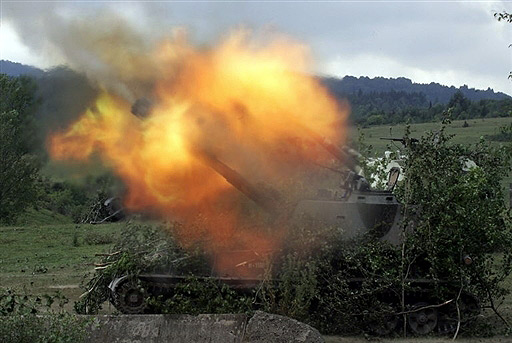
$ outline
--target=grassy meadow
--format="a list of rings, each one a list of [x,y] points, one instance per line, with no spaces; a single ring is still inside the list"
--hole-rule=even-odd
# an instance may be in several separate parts
[[[44,215],[38,216],[32,212],[31,222],[20,226],[8,226],[0,227],[0,287],[13,289],[25,293],[33,295],[52,294],[58,291],[70,299],[69,310],[83,291],[78,287],[85,274],[92,272],[94,268],[95,254],[106,252],[110,249],[116,235],[121,229],[123,224],[84,225],[56,222],[51,224],[47,223],[48,217]],[[42,220],[38,223],[33,221],[36,219]]]
[[[454,135],[452,142],[456,144],[474,144],[479,142],[481,138],[498,133],[500,127],[512,124],[512,117],[505,117],[503,118],[491,118],[473,119],[467,120],[469,127],[464,127],[464,120],[453,121],[446,129],[446,133]],[[365,143],[372,146],[374,153],[378,156],[382,156],[385,151],[393,151],[402,150],[403,148],[401,143],[380,138],[402,138],[404,134],[406,126],[405,124],[395,125],[396,126],[385,125],[368,127],[359,130],[352,127],[349,136],[351,140],[357,142],[361,133],[363,134]],[[422,136],[424,132],[434,130],[440,130],[441,123],[420,123],[420,124],[410,124],[412,138],[418,138]],[[512,173],[502,182],[505,192],[508,192],[509,186],[512,182]],[[491,141],[491,143],[497,145],[504,143]]]
[[[473,119],[467,120],[469,127],[464,127],[464,120],[453,121],[447,128],[446,133],[455,135],[452,141],[459,144],[473,144],[478,142],[481,137],[496,134],[501,126],[509,125],[512,121],[512,117],[505,117],[503,118],[491,118]],[[376,153],[382,153],[387,150],[401,150],[401,142],[393,142],[380,138],[402,138],[406,127],[405,123],[393,126],[388,125],[374,126],[361,129],[361,131],[364,135],[365,142],[372,145]],[[431,130],[437,130],[441,127],[441,123],[422,123],[420,124],[411,124],[411,137],[418,138],[425,132]],[[359,131],[353,128],[350,133],[351,140],[357,141],[359,136]],[[498,141],[493,144],[499,144]]]

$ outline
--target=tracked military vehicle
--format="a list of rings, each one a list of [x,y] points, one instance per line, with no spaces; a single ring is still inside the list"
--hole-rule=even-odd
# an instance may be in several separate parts
[[[304,214],[317,219],[329,226],[339,228],[344,240],[356,242],[358,237],[371,235],[372,239],[377,239],[396,246],[400,244],[402,228],[401,213],[401,205],[393,193],[399,174],[399,168],[391,169],[386,190],[372,190],[368,182],[357,172],[355,153],[347,148],[341,149],[313,135],[317,143],[348,167],[338,191],[320,190],[316,198],[303,200],[298,203],[291,213],[287,215],[287,220],[300,220]],[[185,276],[168,273],[148,273],[139,275],[135,278],[131,276],[123,276],[115,279],[110,283],[111,301],[118,310],[127,314],[143,313],[147,311],[146,297],[170,294],[175,285],[184,280]],[[411,279],[409,283],[423,290],[407,296],[408,308],[413,309],[407,315],[410,330],[416,334],[428,334],[436,330],[446,332],[454,329],[457,322],[453,317],[453,309],[448,306],[432,306],[437,300],[429,296],[431,280]],[[227,251],[213,257],[213,271],[218,260],[231,261],[232,269],[224,267],[222,276],[215,272],[200,277],[214,278],[236,289],[247,290],[253,289],[261,283],[264,273],[266,257],[262,252],[246,251]],[[237,189],[262,208],[274,214],[278,207],[273,197],[269,196],[253,185],[211,153],[200,151],[200,156],[211,168],[221,175]],[[378,334],[388,334],[398,327],[400,316],[390,316],[388,320],[373,327],[374,332]],[[461,295],[464,313],[478,313],[478,304],[472,296],[465,294]],[[351,287],[357,288],[363,280],[359,277],[348,280]],[[240,269],[248,269],[250,273],[240,273]],[[253,275],[250,277],[243,277],[239,275]],[[389,299],[389,302],[400,301]],[[383,297],[387,297],[387,293],[383,293]],[[145,287],[140,287],[141,282]]]

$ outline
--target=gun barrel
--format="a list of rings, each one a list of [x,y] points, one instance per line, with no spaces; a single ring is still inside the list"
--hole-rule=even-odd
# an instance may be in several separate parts
[[[254,202],[268,212],[274,215],[276,214],[277,206],[277,201],[263,192],[259,190],[249,182],[239,173],[225,164],[217,158],[214,154],[203,149],[195,149],[194,154],[203,160],[205,164],[226,179],[227,183],[228,182]],[[149,114],[152,104],[150,100],[143,98],[138,100],[132,107],[132,113],[141,120]]]
[[[226,179],[229,183],[254,202],[268,212],[275,215],[276,209],[276,200],[268,196],[263,192],[259,190],[242,176],[242,175],[235,170],[231,168],[221,161],[212,153],[202,150],[195,153],[211,168]]]
[[[345,167],[352,171],[357,173],[356,168],[357,170],[358,163],[355,156],[353,154],[351,148],[349,151],[345,151],[333,144],[317,133],[310,129],[305,128],[306,132],[321,146],[334,157],[339,161],[343,163]]]

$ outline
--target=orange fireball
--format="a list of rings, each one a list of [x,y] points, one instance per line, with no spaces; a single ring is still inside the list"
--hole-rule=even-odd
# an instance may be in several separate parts
[[[151,99],[153,105],[148,116],[141,119],[131,113],[132,99],[126,99],[107,90],[103,90],[92,107],[64,132],[56,133],[49,138],[49,149],[51,157],[58,160],[75,159],[84,160],[97,151],[105,162],[125,183],[127,190],[125,205],[132,210],[153,210],[165,217],[191,220],[199,213],[209,217],[201,232],[219,244],[235,237],[245,236],[227,244],[241,248],[249,248],[252,243],[270,249],[273,239],[262,237],[257,239],[249,232],[241,233],[241,214],[237,206],[238,192],[200,156],[204,152],[216,156],[224,163],[253,181],[266,180],[279,181],[289,178],[306,163],[329,158],[327,154],[320,156],[307,132],[312,131],[331,142],[340,143],[344,138],[343,125],[347,117],[347,108],[341,108],[314,76],[307,73],[310,60],[306,48],[302,45],[281,39],[265,44],[254,43],[246,32],[235,32],[217,46],[207,49],[195,48],[181,39],[162,43],[151,56],[148,66],[156,77],[147,98]],[[223,203],[223,210],[219,210],[218,203]],[[189,232],[183,236],[195,236]]]

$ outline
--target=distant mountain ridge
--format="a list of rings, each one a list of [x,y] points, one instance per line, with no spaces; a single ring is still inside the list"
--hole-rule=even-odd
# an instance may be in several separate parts
[[[26,65],[19,63],[6,60],[0,60],[0,73],[6,74],[10,76],[18,76],[25,75],[29,76],[40,77],[44,75],[44,71],[38,68],[32,66]]]
[[[453,86],[446,86],[432,82],[428,84],[424,84],[414,83],[409,79],[403,77],[395,78],[389,78],[379,77],[371,78],[362,76],[362,77],[345,76],[342,79],[330,77],[325,77],[321,79],[322,81],[336,97],[348,97],[351,95],[376,93],[399,92],[424,94],[427,101],[433,104],[441,103],[446,105],[457,91],[461,91],[463,95],[471,101],[488,100],[499,100],[511,98],[508,94],[497,92],[490,88],[486,90],[480,90],[473,88],[469,88],[467,85],[457,88]]]
[[[492,100],[500,100],[512,97],[502,92],[496,92],[489,88],[486,90],[480,90],[469,87],[465,85],[459,88],[446,86],[437,83],[423,84],[415,83],[404,77],[394,78],[374,77],[376,78],[346,76],[341,79],[332,77],[321,77],[320,80],[337,98],[352,98],[351,95],[396,92],[424,94],[427,101],[433,104],[447,104],[455,93],[459,90],[471,101],[478,101],[483,99]],[[16,76],[25,75],[37,77],[42,77],[46,72],[35,67],[5,60],[0,60],[0,73],[4,73],[10,76]]]

